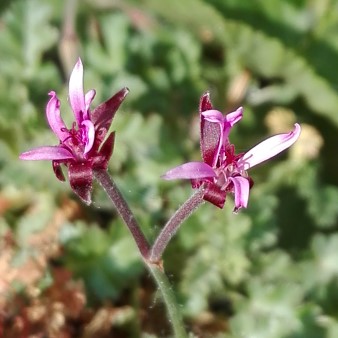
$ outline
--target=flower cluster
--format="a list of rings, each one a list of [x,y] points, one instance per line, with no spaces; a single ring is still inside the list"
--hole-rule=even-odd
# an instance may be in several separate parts
[[[299,124],[295,124],[294,130],[286,134],[282,134],[271,137],[257,145],[245,153],[236,154],[234,145],[229,142],[229,134],[233,126],[242,118],[243,111],[241,107],[235,111],[224,116],[218,111],[213,109],[208,92],[202,96],[200,103],[200,145],[203,162],[189,162],[174,168],[165,173],[162,177],[167,180],[178,179],[190,179],[193,188],[200,188],[203,184],[204,192],[204,199],[221,208],[223,208],[228,192],[234,194],[235,204],[234,212],[243,207],[247,207],[249,196],[249,191],[253,184],[252,180],[248,175],[247,170],[264,161],[278,154],[292,145],[299,137],[301,129]]]
[[[108,162],[112,154],[113,150],[115,133],[113,131],[107,136],[113,118],[120,105],[128,93],[128,89],[124,88],[92,111],[90,109],[90,105],[95,96],[95,90],[91,90],[84,94],[83,87],[83,65],[79,58],[70,76],[69,85],[69,100],[75,119],[71,128],[67,128],[61,116],[60,109],[60,102],[54,90],[49,93],[50,99],[46,108],[46,116],[50,127],[59,140],[59,145],[55,146],[42,146],[25,152],[20,155],[20,159],[27,160],[51,160],[56,177],[61,181],[65,180],[60,164],[64,164],[68,169],[69,182],[74,192],[87,204],[91,204],[91,195],[93,175],[93,169],[107,169]]]
[[[70,129],[65,125],[60,112],[60,102],[54,90],[49,93],[50,99],[46,108],[46,114],[49,125],[59,140],[59,144],[55,146],[42,146],[20,154],[20,158],[24,160],[51,160],[56,177],[61,181],[65,180],[60,164],[64,164],[68,169],[69,182],[74,192],[87,204],[91,204],[91,195],[93,176],[93,170],[107,169],[108,163],[113,151],[115,132],[107,135],[115,113],[128,93],[128,89],[124,88],[91,112],[90,105],[95,95],[95,90],[91,90],[84,94],[83,87],[83,66],[79,58],[69,79],[69,100],[75,119]],[[162,178],[169,180],[174,179],[190,179],[193,188],[203,188],[204,193],[203,198],[222,209],[228,193],[234,194],[235,200],[235,212],[243,207],[247,207],[250,189],[254,182],[248,175],[247,170],[287,149],[298,139],[301,131],[300,125],[296,123],[292,132],[271,137],[254,147],[246,153],[236,154],[234,145],[229,142],[229,135],[232,128],[242,118],[243,112],[241,107],[235,111],[224,116],[217,110],[213,109],[208,92],[201,96],[200,105],[200,145],[203,161],[197,162],[189,162],[169,170]]]

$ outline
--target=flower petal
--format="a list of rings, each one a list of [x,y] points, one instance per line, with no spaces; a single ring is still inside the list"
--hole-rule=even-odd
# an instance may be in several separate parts
[[[234,212],[236,212],[243,207],[246,208],[248,203],[249,196],[250,184],[249,180],[247,178],[239,176],[235,176],[237,177],[229,177],[229,178],[232,182],[234,186],[235,205]]]
[[[85,132],[83,142],[84,140],[85,145],[84,154],[87,154],[92,148],[94,143],[95,137],[95,129],[93,123],[89,120],[84,120],[83,122],[82,120],[81,126],[85,127]]]
[[[96,94],[96,91],[93,89],[89,91],[85,94],[85,111],[83,117],[85,120],[89,120],[90,118],[89,113],[90,105],[94,98]]]
[[[207,121],[215,123],[223,124],[224,119],[223,115],[220,111],[212,109],[212,110],[203,111],[201,114],[202,114]]]
[[[244,108],[240,107],[235,111],[230,113],[224,116],[223,115],[220,111],[212,109],[213,110],[209,110],[202,112],[202,114],[205,118],[207,121],[217,123],[224,125],[227,124],[231,127],[241,119],[243,115],[243,109]]]
[[[51,91],[48,95],[51,97],[46,107],[46,114],[49,125],[60,141],[64,141],[68,136],[68,134],[65,123],[64,122],[61,117],[60,108],[60,102],[55,92]]]
[[[163,175],[161,177],[166,180],[181,179],[198,179],[215,177],[216,175],[213,169],[207,164],[203,162],[189,162],[174,168],[168,171]]]
[[[240,121],[243,115],[243,109],[244,108],[240,107],[235,111],[226,115],[224,119],[223,132],[222,138],[224,143],[228,143],[229,142],[228,139],[230,132],[233,126],[239,121]]]
[[[301,131],[300,125],[296,123],[293,131],[289,133],[285,134],[275,135],[260,143],[244,154],[242,158],[238,160],[238,165],[241,166],[245,170],[246,170],[278,154],[284,150],[288,148],[295,143],[299,136]]]
[[[30,150],[21,154],[19,158],[23,160],[63,160],[70,159],[74,158],[73,154],[68,150],[62,147],[58,146],[41,146],[43,147],[38,147]]]
[[[243,115],[243,109],[244,108],[240,107],[235,111],[226,115],[225,118],[226,121],[231,127],[241,119]]]
[[[85,101],[83,87],[83,67],[80,57],[75,65],[70,77],[69,84],[69,96],[70,104],[74,113],[76,120],[79,126],[83,119],[83,114],[85,114]]]

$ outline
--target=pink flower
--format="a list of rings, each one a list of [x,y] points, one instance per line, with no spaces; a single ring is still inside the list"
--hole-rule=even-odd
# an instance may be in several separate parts
[[[248,203],[250,189],[254,183],[247,173],[247,170],[262,162],[263,162],[276,155],[288,148],[298,139],[301,131],[300,125],[296,123],[293,131],[286,134],[282,134],[271,137],[257,145],[247,152],[235,155],[235,147],[230,142],[228,137],[232,127],[242,118],[242,107],[224,117],[219,111],[213,109],[209,97],[209,93],[205,93],[202,97],[200,103],[200,124],[201,128],[200,140],[200,144],[203,162],[189,162],[174,168],[165,173],[162,177],[167,180],[178,179],[190,179],[193,188],[199,188],[202,184],[204,187],[204,199],[210,202],[220,208],[223,208],[226,198],[227,193],[234,193],[235,205],[234,211],[238,211],[242,207],[246,208]]]
[[[68,173],[70,184],[74,192],[84,201],[89,205],[91,202],[91,196],[93,173],[93,169],[107,169],[108,163],[113,151],[115,132],[112,132],[106,137],[113,118],[120,105],[130,90],[124,88],[109,99],[101,104],[91,112],[90,105],[95,95],[95,90],[90,90],[84,96],[83,85],[83,66],[79,58],[70,76],[69,85],[69,101],[74,114],[75,120],[70,128],[67,128],[61,116],[60,109],[60,102],[54,90],[49,93],[50,99],[46,108],[46,116],[50,127],[59,140],[59,145],[55,146],[44,146],[32,149],[19,155],[21,160],[51,160],[56,177],[61,181],[65,180],[60,164],[64,164],[68,169]]]

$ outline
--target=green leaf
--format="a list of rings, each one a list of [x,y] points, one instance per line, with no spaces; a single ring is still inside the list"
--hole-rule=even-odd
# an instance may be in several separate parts
[[[131,237],[127,235],[127,231],[121,222],[115,222],[108,233],[94,225],[89,228],[86,224],[80,223],[73,225],[70,224],[61,231],[61,239],[64,244],[67,255],[66,260],[67,264],[78,276],[83,278],[88,289],[90,299],[98,299],[103,300],[109,298],[117,298],[122,290],[130,283],[138,277],[143,270],[138,251]]]
[[[26,78],[32,78],[41,64],[42,54],[52,46],[57,41],[57,30],[50,25],[53,7],[50,3],[42,3],[38,0],[32,0],[30,1],[19,1],[13,4],[12,10],[5,13],[4,22],[8,29],[3,32],[0,37],[0,50],[3,57],[3,61],[0,66],[0,72],[4,74],[15,74],[19,77]]]
[[[187,260],[182,282],[181,287],[182,292],[187,298],[187,310],[190,315],[195,314],[207,308],[208,300],[211,295],[216,295],[220,293],[225,281],[231,285],[237,285],[245,280],[250,267],[250,263],[245,251],[245,237],[250,227],[250,222],[245,215],[241,214],[237,215],[232,214],[232,206],[227,206],[224,210],[220,210],[212,215],[211,212],[199,210],[199,218],[200,226],[185,224],[180,231],[179,236],[186,237],[185,232],[189,232],[190,236],[196,238],[195,250],[192,256]]]

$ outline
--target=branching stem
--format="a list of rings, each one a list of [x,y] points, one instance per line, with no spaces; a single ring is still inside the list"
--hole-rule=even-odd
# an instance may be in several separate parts
[[[197,207],[203,203],[203,188],[201,188],[190,197],[177,211],[169,220],[161,231],[152,248],[150,246],[140,227],[128,205],[115,183],[106,170],[101,169],[94,171],[95,178],[104,189],[116,208],[119,214],[130,231],[146,265],[153,277],[160,291],[168,313],[169,319],[173,329],[174,336],[177,338],[188,338],[181,315],[179,307],[176,301],[172,287],[163,269],[161,258],[164,251],[170,240],[175,234],[181,225],[191,214]]]

